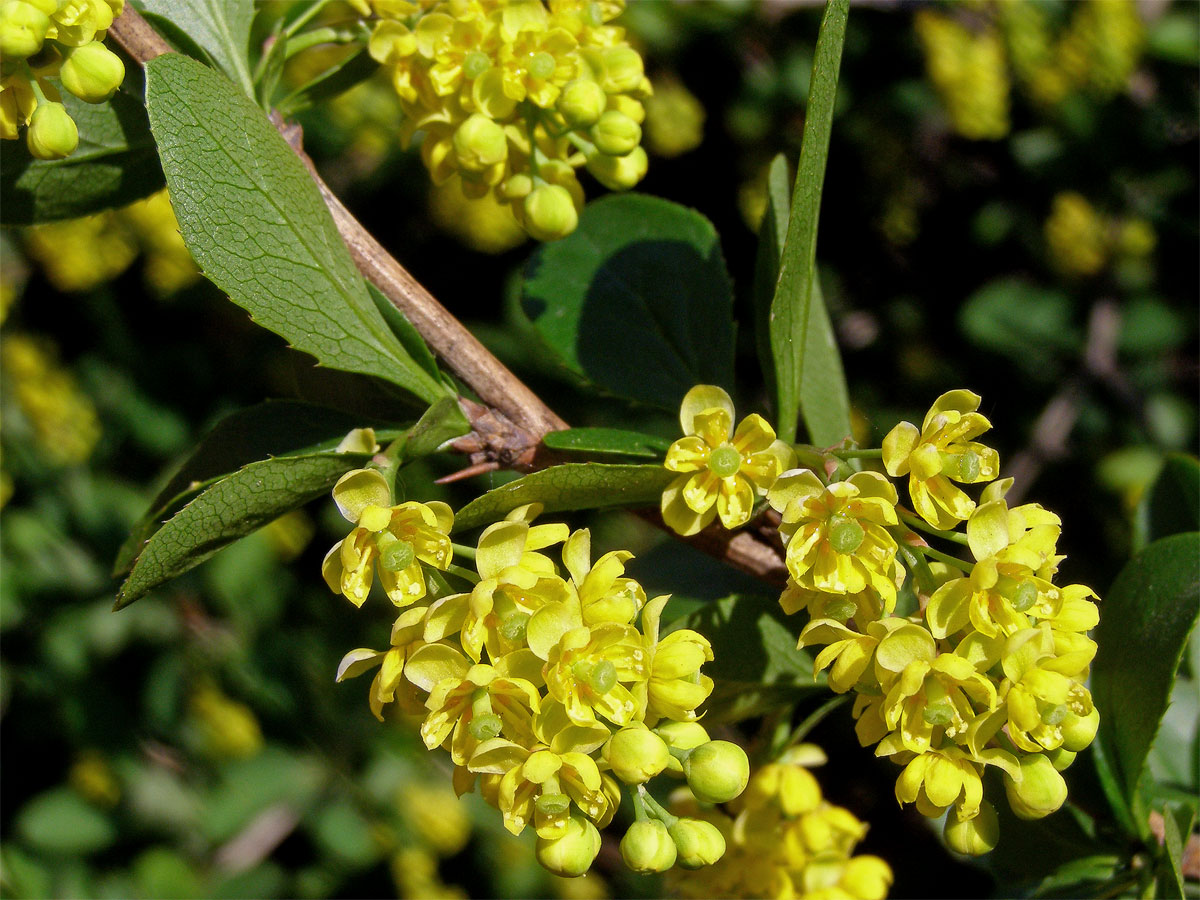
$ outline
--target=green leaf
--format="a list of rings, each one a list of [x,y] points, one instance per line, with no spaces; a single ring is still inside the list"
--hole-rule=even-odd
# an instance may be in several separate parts
[[[778,279],[771,307],[769,328],[778,397],[777,428],[780,439],[788,443],[795,442],[803,388],[803,371],[809,346],[810,306],[816,279],[816,251],[819,210],[834,109],[840,63],[850,0],[828,0],[816,44],[802,145]]]
[[[370,297],[388,327],[414,362],[418,364],[432,379],[446,381],[445,377],[439,369],[434,355],[420,334],[400,309],[390,302],[386,296],[373,285],[368,282],[364,282]]]
[[[1128,826],[1134,823],[1140,837],[1145,838],[1145,811],[1137,791],[1148,752],[1166,708],[1184,646],[1195,623],[1198,610],[1196,598],[1200,588],[1200,534],[1192,532],[1158,540],[1132,559],[1119,574],[1103,603],[1101,620],[1094,634],[1099,648],[1092,669],[1091,690],[1101,718],[1097,741],[1101,767],[1107,767],[1112,780],[1102,778],[1119,818]]]
[[[25,842],[42,852],[59,855],[83,855],[101,850],[111,845],[117,837],[117,830],[110,818],[89,804],[69,787],[57,787],[34,798],[19,811],[16,820],[17,831]]]
[[[409,432],[402,453],[403,459],[408,460],[436,452],[445,442],[461,436],[469,432],[471,427],[456,398],[444,397],[428,409]]]
[[[1072,302],[1065,293],[1015,278],[992,281],[974,293],[963,306],[959,315],[959,325],[969,339],[980,346],[1019,360],[1025,365],[1037,365],[1049,355],[1075,352],[1081,345],[1082,337],[1072,321]]]
[[[330,368],[382,377],[432,404],[449,390],[406,352],[377,310],[313,182],[303,165],[257,107],[220,74],[178,54],[164,54],[147,63],[147,110],[184,240],[204,274],[263,325]]]
[[[840,443],[852,434],[850,399],[839,349],[817,276],[814,271],[814,281],[810,298],[809,319],[806,341],[800,396],[800,407],[809,442],[821,448]]]
[[[739,721],[800,700],[810,692],[828,692],[823,679],[814,680],[811,655],[796,648],[803,617],[785,615],[774,596],[732,595],[708,604],[671,625],[668,631],[680,627],[690,628],[707,637],[713,646],[714,660],[704,665],[703,672],[715,680],[714,692],[704,706],[706,723]]]
[[[298,455],[323,449],[333,449],[347,432],[364,424],[356,417],[320,406],[289,400],[271,400],[234,413],[221,420],[205,437],[156,496],[121,548],[114,564],[113,575],[119,576],[128,572],[145,541],[157,530],[166,515],[199,492],[214,479],[269,456]]]
[[[659,465],[611,465],[595,463],[578,463],[555,466],[528,475],[488,492],[465,506],[455,516],[454,531],[463,531],[500,520],[510,511],[525,504],[536,502],[544,504],[544,512],[612,507],[639,507],[657,505],[664,489],[676,475]]]
[[[307,109],[316,104],[346,92],[378,71],[379,66],[365,48],[344,58],[289,94],[276,105],[283,114],[289,116]]]
[[[771,308],[775,293],[790,214],[790,176],[786,157],[781,153],[774,157],[768,171],[767,188],[767,204],[759,229],[753,288],[755,315],[755,338],[760,365],[768,392],[777,411],[779,407],[778,379],[771,341]]]
[[[1142,545],[1178,533],[1200,530],[1200,461],[1188,454],[1174,453],[1168,455],[1154,483],[1144,496],[1139,506],[1135,531],[1142,535]]]
[[[207,487],[156,531],[145,544],[118,594],[114,609],[121,609],[143,596],[155,587],[198,565],[226,545],[254,531],[283,514],[328,492],[344,473],[365,464],[371,458],[365,454],[327,452],[315,455],[279,457],[252,463]]]
[[[36,160],[28,153],[24,140],[7,142],[0,157],[0,225],[25,225],[73,218],[124,205],[147,196],[163,186],[163,176],[144,107],[137,98],[123,91],[102,104],[88,104],[63,91],[63,101],[79,130],[79,146],[73,154],[62,160]]]
[[[1161,896],[1182,898],[1186,895],[1182,865],[1186,843],[1191,834],[1196,818],[1196,805],[1192,803],[1176,807],[1168,806],[1163,809],[1164,841],[1166,867],[1169,871],[1170,880],[1161,886],[1167,889],[1161,891]]]
[[[608,196],[586,206],[576,231],[564,239],[540,246],[529,262],[524,285],[523,308],[538,333],[572,374],[616,395],[675,411],[687,390],[699,382],[732,387],[734,339],[731,288],[716,232],[710,222],[697,212],[662,199],[638,194]]]
[[[549,433],[543,437],[543,444],[550,449],[566,452],[619,455],[633,457],[661,459],[670,445],[670,441],[654,436],[632,431],[597,427],[567,429]]]
[[[1123,862],[1120,856],[1112,854],[1100,854],[1073,859],[1062,864],[1050,874],[1044,877],[1033,892],[1034,897],[1069,897],[1094,896],[1093,892],[1080,890],[1085,886],[1093,886],[1110,881]]]
[[[237,83],[247,97],[254,97],[254,91],[248,59],[251,28],[255,13],[253,0],[138,0],[137,5],[143,13],[148,14],[159,20],[166,20],[176,30],[198,45],[229,79]]]

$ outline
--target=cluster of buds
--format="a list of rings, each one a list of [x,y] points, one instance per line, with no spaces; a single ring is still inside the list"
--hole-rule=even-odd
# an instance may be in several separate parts
[[[89,103],[100,103],[110,98],[124,79],[124,66],[120,58],[103,46],[104,33],[123,9],[124,0],[3,0],[0,4],[0,139],[17,140],[21,127],[27,126],[26,142],[31,154],[38,159],[57,159],[69,155],[78,145],[78,131],[50,78],[55,77],[67,92]]]
[[[1071,7],[1070,20],[1060,34],[1053,34],[1044,5],[1033,0],[1013,0],[995,5],[1004,31],[1010,60],[1018,82],[1035,103],[1053,107],[1071,93],[1083,89],[1101,97],[1116,94],[1124,88],[1140,59],[1146,40],[1145,27],[1139,16],[1134,0],[1085,0]]]
[[[1144,264],[1156,245],[1156,235],[1152,225],[1141,217],[1119,218],[1105,215],[1080,194],[1069,190],[1055,194],[1043,231],[1051,264],[1064,275],[1075,277],[1088,277],[1101,273],[1111,261],[1122,267]]]
[[[648,600],[642,587],[624,572],[631,553],[615,550],[592,562],[589,532],[557,523],[533,523],[540,506],[523,506],[483,531],[476,549],[456,548],[464,558],[475,557],[472,570],[453,564],[452,512],[442,503],[392,502],[391,487],[378,469],[349,472],[334,488],[334,502],[355,528],[327,554],[322,573],[331,588],[361,606],[376,580],[399,612],[387,650],[357,649],[344,656],[338,681],[378,667],[368,702],[379,719],[388,703],[421,717],[420,734],[428,749],[446,748],[455,767],[453,785],[459,794],[479,788],[484,798],[501,812],[506,829],[517,835],[531,824],[537,833],[537,859],[557,875],[585,874],[600,848],[599,830],[613,819],[622,799],[621,783],[629,787],[638,819],[621,845],[627,862],[638,871],[662,871],[676,864],[693,867],[715,862],[725,850],[720,834],[704,821],[673,818],[654,803],[645,783],[665,772],[684,776],[695,795],[713,802],[729,802],[744,789],[749,775],[747,756],[736,744],[710,740],[696,713],[714,685],[699,669],[713,654],[708,640],[687,628],[660,635],[660,619],[668,596]],[[562,569],[546,551],[561,545]],[[454,592],[448,584],[461,578],[470,591]]]
[[[704,873],[674,872],[668,877],[672,895],[686,898],[730,897],[779,898],[801,897],[822,900],[883,900],[892,881],[892,871],[885,861],[872,855],[853,855],[856,844],[866,835],[867,826],[849,811],[824,800],[819,783],[807,767],[825,762],[824,752],[813,744],[791,746],[778,760],[755,771],[744,794],[723,809],[701,809],[683,788],[673,800],[672,810],[701,816],[720,831],[728,848],[724,858]]]
[[[651,93],[640,55],[625,41],[623,29],[609,23],[623,10],[624,0],[530,0],[369,0],[358,0],[359,12],[376,15],[368,52],[388,69],[405,115],[405,138],[422,131],[421,155],[436,185],[458,174],[464,195],[477,199],[489,193],[510,206],[517,220],[536,240],[554,240],[574,231],[585,198],[575,170],[583,166],[604,186],[618,191],[634,186],[647,172],[647,156],[641,146],[642,100]]]
[[[998,480],[997,452],[973,440],[991,426],[977,410],[981,398],[967,391],[951,391],[937,399],[920,428],[903,421],[885,437],[880,455],[890,477],[906,477],[914,515],[898,507],[897,489],[883,474],[863,471],[827,484],[811,469],[783,473],[767,499],[781,513],[790,583],[781,600],[786,612],[808,609],[810,620],[801,633],[800,646],[820,647],[815,670],[829,669],[829,684],[836,692],[854,691],[859,742],[905,767],[896,784],[896,798],[932,818],[949,812],[944,833],[951,848],[970,855],[989,851],[997,839],[996,814],[983,797],[982,773],[986,765],[1001,770],[1010,806],[1020,818],[1040,818],[1059,809],[1068,791],[1060,773],[1095,736],[1099,718],[1085,683],[1096,646],[1085,634],[1099,621],[1094,592],[1081,585],[1057,588],[1052,581],[1062,557],[1055,554],[1061,519],[1034,503],[1010,508],[1004,499],[1012,479]],[[908,576],[919,593],[920,607],[912,616],[896,616],[897,592]],[[908,526],[968,549],[971,562],[934,549]],[[958,486],[990,482],[976,503]]]

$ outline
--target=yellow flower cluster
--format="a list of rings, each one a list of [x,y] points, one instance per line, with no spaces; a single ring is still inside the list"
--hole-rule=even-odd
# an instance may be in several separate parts
[[[1143,219],[1131,218],[1123,220],[1107,216],[1096,210],[1086,198],[1075,192],[1066,191],[1055,196],[1043,230],[1049,256],[1054,267],[1067,276],[1084,277],[1099,274],[1112,259],[1135,262],[1144,261],[1152,252],[1157,241],[1153,227]]]
[[[1066,5],[1069,20],[1058,34],[1050,22],[1051,10],[1042,0],[994,0],[990,3],[961,4],[961,14],[952,8],[918,10],[914,20],[930,79],[946,108],[955,132],[972,139],[998,139],[1008,134],[1010,85],[1013,81],[1040,107],[1054,107],[1074,92],[1085,90],[1103,99],[1123,91],[1139,61],[1145,42],[1145,29],[1133,0],[1084,0]]]
[[[723,851],[698,822],[650,820],[644,817],[645,783],[668,769],[685,776],[696,793],[722,803],[741,793],[749,773],[745,753],[731,743],[711,740],[695,719],[714,683],[699,670],[713,655],[707,639],[685,628],[660,637],[660,618],[668,596],[648,600],[640,585],[623,573],[631,553],[615,550],[592,562],[589,532],[557,523],[533,524],[539,505],[520,507],[481,533],[473,572],[454,567],[450,508],[437,502],[392,504],[388,482],[378,469],[362,469],[345,475],[334,489],[335,504],[356,528],[327,555],[323,571],[329,587],[361,606],[376,581],[401,612],[392,629],[388,650],[354,649],[341,662],[338,681],[380,667],[370,689],[370,707],[380,719],[388,702],[424,717],[419,732],[429,750],[445,746],[455,767],[454,786],[460,794],[479,786],[485,799],[501,811],[506,828],[517,835],[531,824],[537,832],[538,861],[556,874],[578,876],[587,871],[600,848],[599,830],[611,821],[621,801],[621,781],[633,788],[639,819],[663,826],[662,841],[629,840],[627,860],[637,871],[661,871],[676,863],[695,866],[713,862]],[[451,593],[445,573],[471,582],[470,592]],[[561,545],[562,571],[545,551]]]
[[[97,414],[90,398],[82,392],[70,372],[59,365],[52,350],[31,336],[13,333],[0,338],[0,365],[5,393],[13,397],[37,444],[49,463],[60,466],[80,464],[89,457],[100,437],[101,429]]]
[[[1121,92],[1139,62],[1145,41],[1145,28],[1138,14],[1134,0],[1088,0],[1070,5],[1070,20],[1059,36],[1052,35],[1044,4],[1030,0],[1011,0],[996,5],[1004,30],[1013,70],[1019,83],[1037,104],[1055,106],[1071,93],[1084,88],[1099,96],[1109,96]]]
[[[490,192],[500,201],[510,204],[517,221],[537,240],[553,240],[574,231],[585,198],[575,170],[584,166],[601,184],[615,191],[630,188],[645,175],[648,160],[641,146],[642,100],[651,92],[640,55],[624,40],[624,30],[610,23],[625,7],[621,0],[521,0],[370,0],[369,8],[377,18],[369,44],[370,55],[388,69],[405,115],[405,137],[422,131],[421,155],[436,185],[458,174],[464,195],[476,199]],[[355,4],[366,14],[367,0]]]
[[[719,516],[723,528],[735,529],[749,521],[755,504],[775,482],[781,473],[796,464],[795,451],[777,439],[773,429],[760,415],[751,414],[734,427],[734,406],[727,392],[713,385],[697,385],[686,393],[681,406],[680,421],[686,436],[674,442],[668,450],[664,466],[671,471],[681,473],[668,487],[662,496],[661,513],[666,524],[678,533],[687,536],[698,532]]]
[[[90,290],[117,277],[133,263],[140,249],[144,255],[144,280],[159,295],[166,296],[197,281],[199,272],[184,243],[167,193],[165,189],[122,209],[33,227],[25,230],[25,249],[40,265],[51,284],[59,290],[69,292]]]
[[[436,898],[455,900],[469,896],[458,884],[445,884],[438,871],[438,859],[457,855],[471,838],[471,820],[449,785],[433,785],[411,779],[405,781],[397,793],[396,802],[404,817],[407,828],[401,846],[392,857],[391,868],[399,897],[417,900]]]
[[[0,5],[0,139],[17,140],[21,127],[28,126],[25,139],[30,153],[41,160],[67,157],[78,145],[77,127],[62,104],[60,94],[48,78],[56,77],[66,91],[88,103],[101,103],[113,95],[125,77],[122,60],[103,45],[105,31],[122,11],[124,0],[4,0]]]
[[[997,481],[998,454],[974,440],[991,426],[977,411],[981,398],[965,390],[939,396],[920,427],[902,421],[884,439],[881,456],[889,476],[908,477],[908,491],[916,516],[899,508],[896,490],[883,474],[862,471],[828,485],[808,469],[785,472],[768,493],[768,501],[781,513],[790,582],[780,601],[788,613],[807,608],[811,619],[801,633],[800,646],[821,648],[815,663],[835,692],[856,691],[856,731],[861,742],[904,767],[895,787],[898,800],[933,818],[950,811],[945,834],[951,846],[963,853],[985,853],[996,841],[996,813],[983,799],[982,769],[990,764],[1002,772],[1010,806],[1022,818],[1039,818],[1060,808],[1067,790],[1060,773],[1094,737],[1099,720],[1085,683],[1096,646],[1085,634],[1099,621],[1094,592],[1080,584],[1059,588],[1051,582],[1062,557],[1055,553],[1061,519],[1034,503],[1010,508],[1003,499],[1012,479]],[[920,610],[909,616],[895,616],[897,592],[907,576],[921,592]],[[968,548],[971,563],[933,549],[905,524]],[[957,486],[990,482],[976,502]],[[965,534],[954,530],[965,520]]]
[[[706,115],[702,103],[681,83],[675,80],[654,83],[654,93],[644,101],[646,116],[644,125],[646,142],[652,153],[664,157],[676,157],[691,151],[702,143]]]
[[[1009,77],[1001,34],[990,22],[983,22],[977,30],[973,30],[952,16],[929,9],[922,9],[916,14],[915,25],[925,56],[928,75],[946,108],[955,131],[964,137],[979,140],[995,140],[1005,136],[1009,129]]]
[[[865,836],[868,827],[847,810],[824,800],[819,783],[807,767],[825,761],[824,753],[815,745],[797,745],[786,751],[779,760],[756,770],[742,796],[729,805],[729,813],[716,809],[701,811],[683,790],[672,809],[693,812],[711,822],[724,834],[728,850],[724,857],[710,869],[700,873],[672,872],[668,879],[671,895],[685,898],[733,897],[814,900],[883,900],[894,878],[886,861],[871,855],[853,856],[856,844]]]

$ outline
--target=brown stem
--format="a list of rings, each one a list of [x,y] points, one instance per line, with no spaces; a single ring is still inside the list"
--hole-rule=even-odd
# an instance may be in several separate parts
[[[546,404],[514,375],[460,323],[362,226],[325,184],[300,146],[299,128],[273,115],[270,119],[309,170],[361,274],[401,310],[442,361],[485,402],[485,406],[460,396],[460,402],[474,431],[455,442],[454,449],[467,454],[476,466],[490,461],[507,468],[529,470],[546,467],[557,460],[540,443],[546,433],[569,427]],[[787,579],[775,537],[747,531],[731,534],[713,526],[690,540],[697,548],[755,576],[781,586]],[[172,49],[129,4],[108,32],[135,61],[143,63]],[[665,529],[657,513],[646,512],[644,517]]]

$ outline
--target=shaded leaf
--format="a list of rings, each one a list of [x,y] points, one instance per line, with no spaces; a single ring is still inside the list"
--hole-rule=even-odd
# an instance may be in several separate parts
[[[1092,669],[1091,690],[1101,718],[1097,740],[1102,758],[1098,765],[1108,768],[1112,779],[1105,779],[1110,800],[1125,823],[1135,822],[1143,838],[1145,813],[1137,793],[1149,750],[1165,710],[1183,650],[1197,617],[1200,586],[1200,533],[1191,532],[1158,540],[1136,556],[1122,570],[1105,599],[1100,623],[1093,635],[1099,647]]]
[[[769,321],[770,342],[776,377],[778,435],[785,442],[794,443],[804,387],[803,374],[810,346],[808,333],[812,325],[811,302],[817,281],[816,252],[819,211],[837,89],[838,77],[850,0],[828,0],[816,44],[801,150],[777,281]],[[820,353],[829,353],[823,339],[813,343]]]
[[[145,110],[139,99],[122,91],[105,103],[89,105],[63,90],[63,101],[79,130],[79,146],[73,154],[61,160],[37,160],[30,155],[23,140],[7,142],[0,157],[0,224],[25,225],[73,218],[124,205],[147,196],[163,186],[163,178]]]
[[[586,427],[550,432],[543,437],[543,444],[548,448],[560,451],[599,454],[608,454],[647,458],[662,458],[670,445],[670,441],[654,436],[626,430],[595,427]]]
[[[247,97],[253,96],[253,87],[248,58],[251,28],[255,12],[254,0],[138,0],[137,5],[142,12],[169,23],[174,32],[180,32],[200,47],[228,78],[239,85]]]
[[[283,514],[328,492],[344,473],[369,461],[369,454],[329,453],[301,456],[278,457],[253,463],[211,484],[163,524],[146,542],[119,591],[114,609],[121,609],[143,596],[155,587],[181,574],[207,559],[227,544],[252,532]]]
[[[469,432],[472,428],[455,397],[444,397],[429,408],[409,432],[403,450],[403,458],[407,460],[433,453],[446,442]]]
[[[118,576],[128,572],[142,545],[160,525],[165,515],[201,490],[213,480],[266,457],[316,452],[322,449],[332,450],[347,432],[364,424],[357,417],[320,406],[289,400],[271,400],[234,413],[221,420],[202,440],[167,483],[158,493],[121,548],[114,564],[113,574]]]
[[[385,378],[431,403],[449,390],[409,355],[393,335],[369,295],[315,185],[296,156],[255,105],[220,74],[178,54],[163,54],[147,63],[147,107],[184,241],[204,273],[257,321],[328,367]]]
[[[814,681],[811,655],[796,648],[803,617],[786,616],[773,596],[731,595],[706,605],[672,624],[666,630],[688,627],[704,635],[712,643],[714,658],[702,670],[716,681],[713,693],[705,705],[706,721],[721,722],[738,721],[797,701],[809,691],[828,691],[823,678]]]
[[[993,281],[977,291],[966,301],[959,314],[959,325],[969,339],[980,346],[1022,361],[1025,365],[1035,365],[1048,354],[1074,352],[1081,346],[1082,336],[1072,321],[1072,302],[1065,293],[1015,278]]]
[[[34,798],[22,808],[16,820],[16,827],[23,840],[36,849],[51,854],[82,855],[102,850],[112,844],[117,836],[116,827],[109,817],[84,801],[74,790],[64,786],[55,788]]]
[[[525,476],[491,491],[464,506],[455,516],[454,531],[462,531],[500,520],[511,510],[528,503],[542,503],[546,513],[570,510],[616,507],[637,507],[657,505],[664,489],[676,475],[659,465],[613,465],[594,463],[575,463],[555,466]]]
[[[637,194],[608,196],[585,207],[577,230],[566,238],[541,246],[530,260],[524,286],[523,308],[537,331],[570,372],[614,394],[675,411],[685,391],[700,382],[731,387],[733,358],[732,293],[716,232],[710,222],[695,211],[658,198]]]
[[[1180,453],[1173,453],[1168,455],[1155,481],[1143,497],[1137,512],[1137,531],[1141,534],[1143,545],[1174,534],[1200,530],[1200,462],[1195,457]]]

